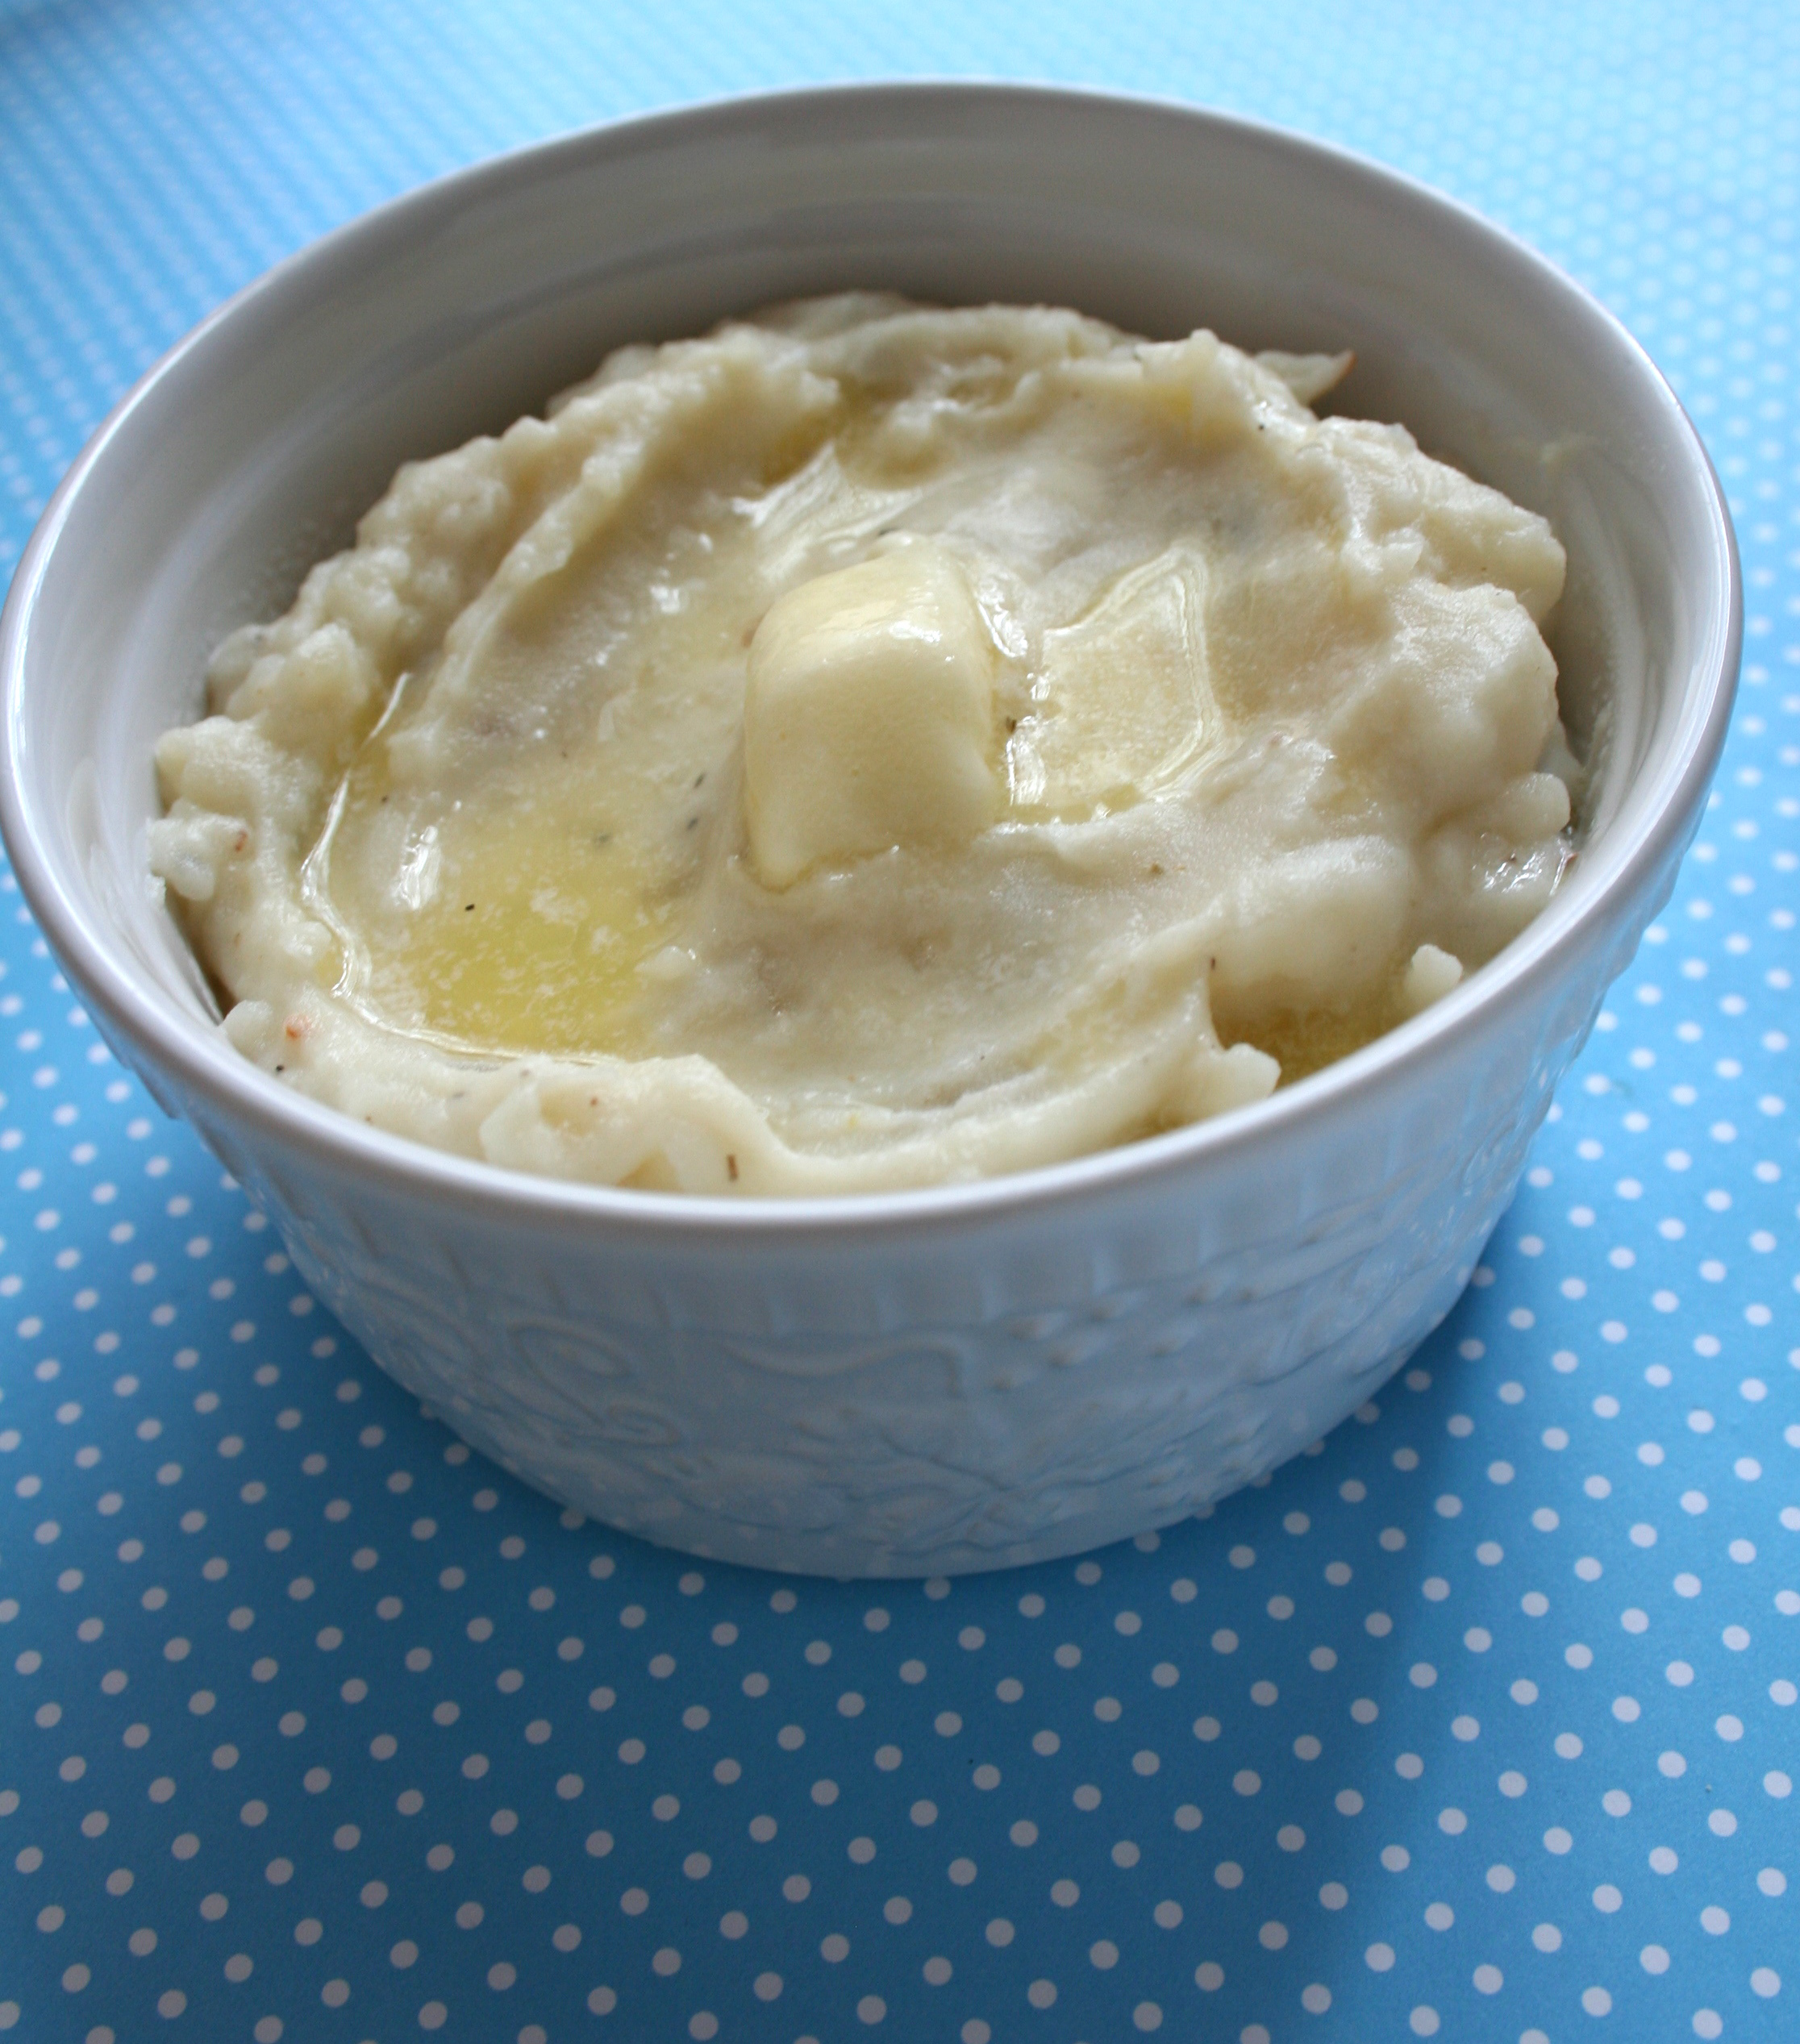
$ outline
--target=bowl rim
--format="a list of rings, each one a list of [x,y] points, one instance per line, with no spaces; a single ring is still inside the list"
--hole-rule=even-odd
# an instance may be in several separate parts
[[[1648,885],[1694,828],[1727,735],[1742,646],[1742,581],[1728,506],[1705,444],[1666,379],[1623,324],[1581,285],[1524,241],[1460,201],[1352,150],[1271,123],[1169,97],[1051,83],[928,77],[811,85],[731,94],[608,120],[511,148],[402,192],[295,250],[227,298],[152,364],[106,415],[53,493],[19,560],[0,622],[0,827],[22,893],[52,947],[86,996],[148,1060],[234,1121],[334,1172],[351,1171],[388,1193],[546,1223],[660,1237],[866,1238],[1013,1217],[1229,1159],[1306,1122],[1352,1108],[1415,1058],[1446,1055],[1530,996],[1540,973],[1599,938],[1619,905]],[[651,1192],[542,1176],[455,1154],[373,1127],[287,1088],[231,1048],[218,1028],[148,993],[96,931],[59,872],[55,822],[24,776],[26,672],[35,610],[52,555],[75,503],[153,393],[227,322],[357,244],[419,230],[468,202],[594,153],[706,139],[737,124],[864,105],[944,99],[1029,104],[1077,114],[1094,110],[1198,124],[1358,185],[1379,198],[1438,214],[1581,312],[1637,379],[1637,401],[1686,459],[1678,484],[1698,494],[1710,549],[1707,586],[1723,597],[1700,618],[1677,725],[1631,835],[1602,839],[1579,895],[1560,894],[1492,960],[1425,1012],[1263,1101],[1153,1137],[1019,1172],[923,1188],[798,1197]]]

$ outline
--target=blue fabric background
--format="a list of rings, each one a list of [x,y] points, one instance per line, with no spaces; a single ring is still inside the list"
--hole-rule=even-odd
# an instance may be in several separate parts
[[[1099,81],[1249,111],[1364,150],[1473,202],[1560,261],[1621,314],[1667,370],[1710,444],[1739,522],[1750,611],[1744,689],[1723,772],[1676,899],[1615,992],[1467,1298],[1405,1376],[1323,1446],[1206,1518],[1082,1561],[950,1584],[844,1587],[689,1565],[570,1518],[468,1453],[388,1383],[298,1288],[275,1239],[206,1153],[112,1066],[5,876],[0,930],[0,2026],[35,2039],[1570,2039],[1799,2037],[1800,1285],[1791,1014],[1800,797],[1800,460],[1794,427],[1800,16],[1790,5],[1239,6],[503,5],[240,0],[0,0],[0,574],[103,411],[165,346],[269,263],[380,199],[496,149],[612,114],[753,85],[923,71]]]

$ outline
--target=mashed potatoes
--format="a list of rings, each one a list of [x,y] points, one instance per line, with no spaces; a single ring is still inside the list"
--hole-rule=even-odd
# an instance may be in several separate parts
[[[1544,521],[1420,452],[1403,429],[1312,413],[1348,360],[1243,354],[1207,334],[1151,344],[1069,311],[996,307],[946,311],[856,295],[784,308],[694,341],[623,351],[540,418],[402,471],[348,552],[314,569],[287,616],[228,639],[211,665],[212,716],[164,737],[150,858],[229,1008],[223,1026],[240,1051],[303,1093],[377,1126],[463,1154],[563,1177],[689,1192],[800,1195],[919,1185],[1011,1171],[1123,1143],[1252,1101],[1416,1012],[1506,943],[1548,899],[1565,856],[1571,775],[1541,624],[1560,591],[1565,557]]]

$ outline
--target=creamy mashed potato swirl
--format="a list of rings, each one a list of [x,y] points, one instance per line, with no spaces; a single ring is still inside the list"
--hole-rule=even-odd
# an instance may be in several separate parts
[[[923,1185],[1013,1171],[1116,1145],[1253,1101],[1415,1013],[1496,952],[1548,899],[1565,858],[1572,777],[1542,627],[1561,589],[1564,553],[1543,520],[1420,452],[1404,429],[1313,412],[1348,360],[1243,354],[1207,333],[1152,344],[1067,310],[999,307],[944,310],[856,294],[781,308],[690,342],[622,351],[540,418],[401,471],[347,552],[313,569],[287,616],[228,639],[210,670],[211,715],[162,739],[150,860],[225,1001],[230,1041],[284,1082],[364,1121],[456,1152],[561,1177],[684,1192],[797,1195]]]

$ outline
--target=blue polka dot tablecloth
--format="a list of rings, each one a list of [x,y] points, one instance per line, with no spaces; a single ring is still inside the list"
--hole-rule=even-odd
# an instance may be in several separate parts
[[[1174,94],[1275,119],[1362,149],[1465,198],[1545,249],[1619,311],[1667,370],[1710,444],[1739,525],[1749,602],[1744,688],[1719,783],[1674,899],[1601,1015],[1467,1297],[1404,1373],[1329,1439],[1200,1521],[1077,1561],[957,1582],[848,1586],[698,1566],[580,1522],[483,1463],[382,1376],[302,1288],[273,1234],[192,1136],[119,1072],[2,876],[0,989],[0,2028],[35,2040],[628,2041],[1110,2044],[1141,2034],[1238,2043],[1800,2038],[1800,1095],[1790,1039],[1800,853],[1799,12],[1781,4],[597,4],[595,0],[0,0],[0,573],[105,409],[186,327],[272,260],[387,195],[499,148],[609,115],[751,85],[925,71],[1061,78]]]

